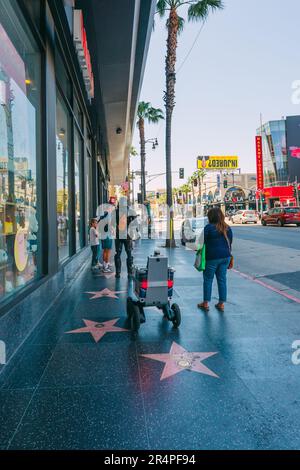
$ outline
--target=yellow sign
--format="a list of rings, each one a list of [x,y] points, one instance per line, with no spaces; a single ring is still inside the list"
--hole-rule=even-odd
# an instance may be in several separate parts
[[[28,260],[27,243],[27,231],[23,229],[19,229],[16,235],[14,245],[14,251],[15,263],[18,270],[18,271],[23,272],[25,269],[27,265]]]
[[[197,161],[197,165],[198,169],[203,169],[213,171],[213,170],[217,171],[224,170],[235,170],[239,168],[239,156],[199,156]]]

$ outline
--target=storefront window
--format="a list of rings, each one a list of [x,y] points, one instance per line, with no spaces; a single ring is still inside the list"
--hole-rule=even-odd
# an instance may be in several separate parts
[[[70,137],[71,118],[61,96],[57,92],[56,121],[56,139],[57,145],[56,149],[57,159],[57,219],[58,241],[58,250],[59,260],[61,261],[65,259],[69,256],[69,229],[70,225],[69,220],[69,166],[70,144]]]
[[[80,183],[81,177],[82,153],[82,146],[83,148],[82,139],[78,131],[75,127],[74,136],[74,171],[75,193],[75,216],[76,238],[76,252],[83,246],[82,239],[82,225],[81,194],[81,190],[80,192],[81,187]]]
[[[40,148],[40,54],[25,23],[19,19],[17,5],[15,1],[0,0],[0,300],[4,299],[38,277],[40,273],[40,234],[38,186],[38,167]]]

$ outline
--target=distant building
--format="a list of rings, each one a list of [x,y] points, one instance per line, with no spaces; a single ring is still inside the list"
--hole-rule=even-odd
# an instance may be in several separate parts
[[[300,182],[300,116],[291,116],[284,119],[268,122],[257,130],[257,135],[262,137],[263,169],[264,185],[263,196],[269,208],[279,204],[284,205],[296,205],[297,201],[295,195],[295,184]]]

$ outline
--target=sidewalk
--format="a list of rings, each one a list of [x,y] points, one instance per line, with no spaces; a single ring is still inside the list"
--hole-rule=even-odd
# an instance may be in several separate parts
[[[0,376],[0,448],[19,449],[299,449],[300,439],[298,431],[300,416],[299,396],[300,368],[292,364],[292,343],[300,338],[300,306],[234,272],[229,273],[229,301],[225,314],[218,313],[213,307],[207,316],[195,307],[202,298],[202,276],[192,268],[195,253],[179,248],[170,252],[170,264],[176,268],[174,300],[180,305],[182,312],[182,325],[177,331],[154,309],[148,310],[137,341],[132,341],[126,318],[127,277],[124,272],[120,280],[93,275],[87,267],[69,290],[65,291]],[[146,257],[160,242],[143,241],[135,248],[135,264],[145,264]],[[167,355],[171,351],[182,354],[183,361],[190,360],[190,370],[185,370],[183,362],[176,371],[170,367]],[[169,377],[161,379],[164,369]],[[182,349],[197,354],[187,355]]]

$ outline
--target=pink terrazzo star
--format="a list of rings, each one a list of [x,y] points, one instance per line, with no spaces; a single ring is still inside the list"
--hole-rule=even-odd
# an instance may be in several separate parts
[[[90,300],[98,299],[101,298],[106,297],[114,299],[118,299],[119,297],[115,294],[120,294],[126,292],[124,291],[112,291],[106,288],[102,290],[94,292],[86,292],[86,294],[89,294],[93,296],[89,298],[91,299]]]
[[[96,343],[98,343],[106,333],[113,332],[126,332],[130,330],[120,328],[113,325],[120,319],[118,318],[116,319],[104,322],[96,322],[88,320],[83,319],[84,323],[85,323],[86,327],[85,327],[67,332],[65,333],[67,334],[90,333],[93,337]]]
[[[219,353],[216,352],[189,352],[179,345],[173,341],[170,352],[165,354],[144,354],[140,356],[151,359],[165,363],[165,365],[160,379],[161,381],[174,375],[185,370],[193,371],[199,373],[211,376],[216,378],[220,378],[216,374],[205,366],[202,361]]]

